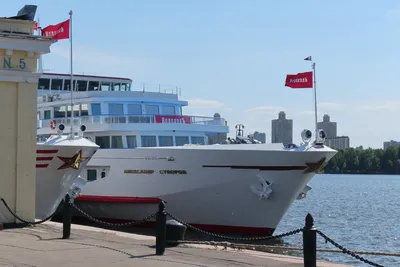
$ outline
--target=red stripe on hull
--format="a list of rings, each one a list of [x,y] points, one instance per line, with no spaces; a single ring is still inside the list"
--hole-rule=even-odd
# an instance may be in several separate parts
[[[53,159],[53,157],[36,157],[36,160],[39,161],[49,161]]]
[[[123,203],[144,204],[157,204],[161,202],[161,199],[157,198],[149,197],[135,197],[115,196],[106,196],[86,195],[81,195],[75,200],[84,201],[98,202],[109,203]]]
[[[251,235],[258,236],[270,236],[274,233],[275,229],[259,227],[252,227],[236,226],[218,225],[198,224],[194,224],[188,223],[192,226],[208,232],[218,233],[235,234]],[[95,218],[103,221],[113,223],[124,223],[138,221],[136,220],[117,219],[103,218]],[[148,221],[134,227],[155,227],[155,221]],[[166,218],[169,220],[169,217]]]
[[[36,164],[36,168],[47,168],[49,164]]]
[[[58,150],[37,150],[36,153],[39,154],[53,154],[58,152]]]

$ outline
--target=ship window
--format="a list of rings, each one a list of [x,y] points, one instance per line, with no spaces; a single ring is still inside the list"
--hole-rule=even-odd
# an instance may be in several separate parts
[[[91,106],[92,111],[92,115],[101,115],[101,105],[98,103],[92,103]]]
[[[121,83],[120,90],[121,91],[127,91],[127,88],[126,83]]]
[[[78,80],[77,83],[77,91],[86,91],[87,89],[87,85],[88,81],[86,81]]]
[[[182,146],[186,144],[189,144],[189,137],[187,136],[176,136],[175,138],[175,142],[176,146]]]
[[[191,136],[191,143],[193,144],[197,144],[204,145],[204,137],[202,136]]]
[[[79,117],[79,105],[74,105],[74,117]],[[68,105],[67,108],[67,117],[71,117],[71,105]]]
[[[95,143],[99,146],[101,147],[99,148],[110,148],[110,137],[108,136],[96,136],[95,141]]]
[[[71,85],[71,81],[70,79],[66,79],[64,82],[64,90],[69,91],[70,91]],[[76,81],[73,81],[73,87],[75,87]]]
[[[52,79],[51,86],[51,90],[62,90],[62,81],[64,80],[60,79]]]
[[[103,171],[101,173],[101,178],[102,178],[106,177],[106,173],[107,172]]]
[[[159,113],[159,106],[157,105],[146,105],[146,114],[149,115],[158,115]]]
[[[99,91],[99,82],[97,81],[89,81],[89,86],[88,90],[91,91]]]
[[[131,83],[129,83],[128,82],[126,91],[131,91]]]
[[[165,147],[166,146],[173,146],[173,136],[159,136],[159,146]]]
[[[128,114],[133,115],[142,115],[142,109],[141,104],[128,104],[127,107],[128,111],[127,109]]]
[[[112,83],[112,91],[120,91],[120,84],[118,83]]]
[[[123,109],[123,104],[111,103],[108,104],[109,108],[109,114],[112,115],[122,115],[124,114]]]
[[[88,169],[87,172],[87,181],[95,181],[97,178],[97,172],[96,170]]]
[[[127,148],[136,148],[137,146],[137,140],[135,135],[130,135],[132,136],[126,136],[127,146]]]
[[[81,116],[88,116],[88,104],[81,104]]]
[[[44,118],[45,120],[50,119],[51,119],[51,110],[45,110],[44,113]]]
[[[62,106],[58,107],[54,107],[54,118],[62,118],[66,117],[65,110],[66,112],[66,106]]]
[[[113,148],[123,148],[122,136],[113,136],[111,137],[112,143],[111,141],[112,147]]]
[[[101,85],[101,91],[110,91],[110,83],[106,82],[102,82]]]
[[[50,84],[50,79],[47,79],[39,78],[38,87],[40,89],[49,90]]]
[[[175,107],[173,106],[162,106],[163,114],[166,115],[175,115]]]
[[[157,143],[156,136],[141,136],[141,139],[142,147],[156,147],[157,145]]]

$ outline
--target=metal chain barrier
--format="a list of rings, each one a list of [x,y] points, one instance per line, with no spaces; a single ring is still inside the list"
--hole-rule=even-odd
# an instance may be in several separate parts
[[[361,261],[373,266],[379,267],[383,267],[383,265],[378,264],[368,260],[358,255],[354,252],[347,249],[340,245],[336,242],[320,231],[318,230],[316,230],[316,231],[319,235],[325,239],[325,241],[330,243],[343,252],[341,253],[347,254]]]
[[[111,223],[100,220],[88,214],[73,203],[70,203],[70,205],[83,215],[88,219],[96,223],[112,227],[125,227],[137,225],[141,224],[151,219],[156,217],[157,212],[154,213],[148,216],[141,220],[137,221],[128,222],[124,223]]]
[[[166,212],[168,216],[180,223],[193,230],[213,237],[230,240],[246,241],[265,240],[272,240],[297,234],[301,232],[302,232],[303,228],[301,228],[281,234],[273,236],[267,236],[247,237],[240,237],[226,236],[220,235],[202,230],[202,229],[197,228],[187,223],[186,223],[172,215],[168,212]]]
[[[254,249],[263,251],[266,250],[282,250],[299,251],[303,251],[303,247],[286,246],[274,245],[266,245],[252,244],[234,243],[219,241],[209,241],[187,240],[179,240],[175,241],[167,241],[175,244],[192,244],[207,245],[216,246],[229,247],[235,249]],[[400,253],[385,252],[365,251],[352,251],[356,254],[360,254],[380,256],[387,256],[400,257]],[[317,249],[316,252],[339,253],[343,253],[343,250],[333,249]]]
[[[195,227],[187,223],[186,223],[172,215],[166,211],[166,214],[174,220],[182,224],[188,228],[201,233],[214,237],[231,240],[239,240],[237,241],[243,240],[247,241],[262,240],[271,240],[289,236],[294,235],[298,233],[303,232],[304,228],[301,228],[278,235],[272,236],[247,237],[239,237],[225,236],[205,231],[201,229]],[[321,236],[328,242],[329,242],[338,248],[341,252],[349,255],[361,261],[376,267],[383,267],[383,265],[378,264],[368,260],[358,255],[354,252],[346,249],[328,237],[320,231],[316,230],[317,233]],[[244,248],[247,246],[244,244],[240,244],[244,246],[236,246],[236,244],[229,243],[229,244],[222,242],[205,242],[197,241],[194,243],[203,244],[218,245],[235,247],[240,248]],[[292,248],[286,248],[282,247],[279,249],[294,249]],[[177,243],[184,243],[186,242],[177,241]],[[261,245],[259,245],[266,248],[269,246]],[[326,250],[326,252],[333,252],[335,251],[330,251]],[[185,243],[192,243],[189,241]],[[273,249],[273,246],[269,247]],[[322,249],[317,251],[323,251]]]
[[[62,205],[59,205],[54,213],[49,216],[48,217],[44,219],[39,221],[31,222],[25,220],[21,218],[11,210],[11,209],[3,198],[1,198],[1,202],[2,201],[4,205],[7,209],[15,218],[24,223],[31,225],[35,225],[40,224],[49,220],[55,216],[56,214],[62,210]]]
[[[166,215],[190,229],[195,231],[212,237],[229,240],[243,241],[272,240],[290,236],[303,232],[303,236],[310,231],[313,231],[325,239],[326,243],[330,243],[340,250],[316,249],[316,237],[314,233],[314,248],[311,250],[323,252],[341,252],[370,265],[377,267],[383,267],[383,265],[378,264],[359,256],[356,251],[351,251],[345,248],[330,238],[319,230],[312,228],[313,224],[313,218],[309,213],[306,218],[306,226],[301,228],[278,235],[268,236],[242,237],[226,236],[209,232],[193,226],[177,218],[165,210],[164,203],[160,204],[158,211],[148,216],[141,220],[123,223],[111,223],[100,220],[88,214],[73,203],[73,201],[68,201],[68,206],[65,199],[63,205],[59,205],[55,212],[43,220],[32,222],[24,220],[14,213],[3,198],[0,199],[9,212],[17,219],[24,223],[32,225],[40,224],[51,219],[52,218],[65,207],[72,207],[88,219],[96,223],[112,227],[124,227],[138,225],[148,221],[153,218],[157,217],[157,224],[159,224],[159,219],[165,227]],[[302,250],[301,248],[268,246],[264,245],[246,244],[237,244],[226,242],[189,241],[185,241],[179,240],[174,243],[193,243],[215,245],[221,245],[225,247],[231,247],[241,249],[246,249],[249,245],[266,248],[275,249]],[[157,241],[159,237],[156,238],[156,254],[159,255],[163,254],[165,250],[165,232],[164,232],[160,238],[160,242]],[[70,226],[66,230],[65,238],[69,238],[70,232]],[[377,253],[369,252],[360,252],[359,254],[377,255]],[[400,256],[400,255],[391,255],[391,253],[379,253],[380,255],[385,254],[389,256]],[[304,256],[306,256],[305,245],[303,246]],[[162,219],[156,215],[164,214]],[[316,259],[314,251],[313,261],[317,260]],[[71,224],[70,219],[68,223],[66,224]],[[161,232],[165,231],[164,227]],[[307,222],[308,219],[312,221]]]

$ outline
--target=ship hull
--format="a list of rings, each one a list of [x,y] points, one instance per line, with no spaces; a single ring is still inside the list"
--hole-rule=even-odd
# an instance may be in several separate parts
[[[289,207],[314,175],[318,164],[324,166],[337,151],[326,148],[308,148],[302,151],[284,150],[278,146],[258,145],[236,145],[237,149],[229,145],[202,148],[167,148],[116,150],[111,149],[99,150],[87,166],[111,165],[109,176],[105,178],[87,183],[76,203],[78,207],[93,217],[114,221],[130,221],[139,220],[155,212],[160,201],[165,201],[167,211],[181,220],[207,231],[216,232],[264,235],[272,234]]]
[[[54,213],[61,202],[70,189],[72,185],[84,168],[90,159],[97,150],[98,146],[92,142],[83,138],[80,140],[69,140],[65,137],[57,138],[42,144],[37,144],[36,171],[36,188],[35,211],[35,217],[38,219],[43,219]],[[80,158],[74,158],[78,155]]]

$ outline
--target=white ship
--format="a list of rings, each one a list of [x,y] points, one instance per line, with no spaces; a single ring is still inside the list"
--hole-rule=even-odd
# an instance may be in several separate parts
[[[35,205],[36,209],[35,218],[42,219],[46,218],[54,213],[64,197],[72,188],[73,184],[99,147],[95,143],[80,136],[70,135],[62,135],[60,131],[60,134],[50,136],[46,141],[37,143],[36,158],[36,201]]]
[[[134,92],[131,80],[124,78],[75,75],[74,109],[69,103],[69,76],[65,74],[48,74],[43,74],[39,81],[38,100],[38,117],[42,122],[42,128],[37,131],[40,136],[53,134],[58,124],[86,125],[85,137],[94,141],[101,147],[90,161],[82,174],[88,181],[76,203],[85,212],[100,219],[112,221],[130,221],[139,220],[155,212],[161,199],[165,201],[168,211],[179,219],[205,230],[215,232],[267,235],[271,235],[294,200],[304,197],[309,188],[307,184],[316,172],[321,169],[337,152],[323,145],[324,137],[322,130],[312,143],[311,131],[303,131],[302,136],[304,141],[302,145],[262,144],[240,135],[226,144],[208,145],[208,142],[226,138],[229,129],[225,120],[217,115],[209,118],[183,115],[182,108],[189,103],[178,99],[178,92],[150,92],[146,89]]]

